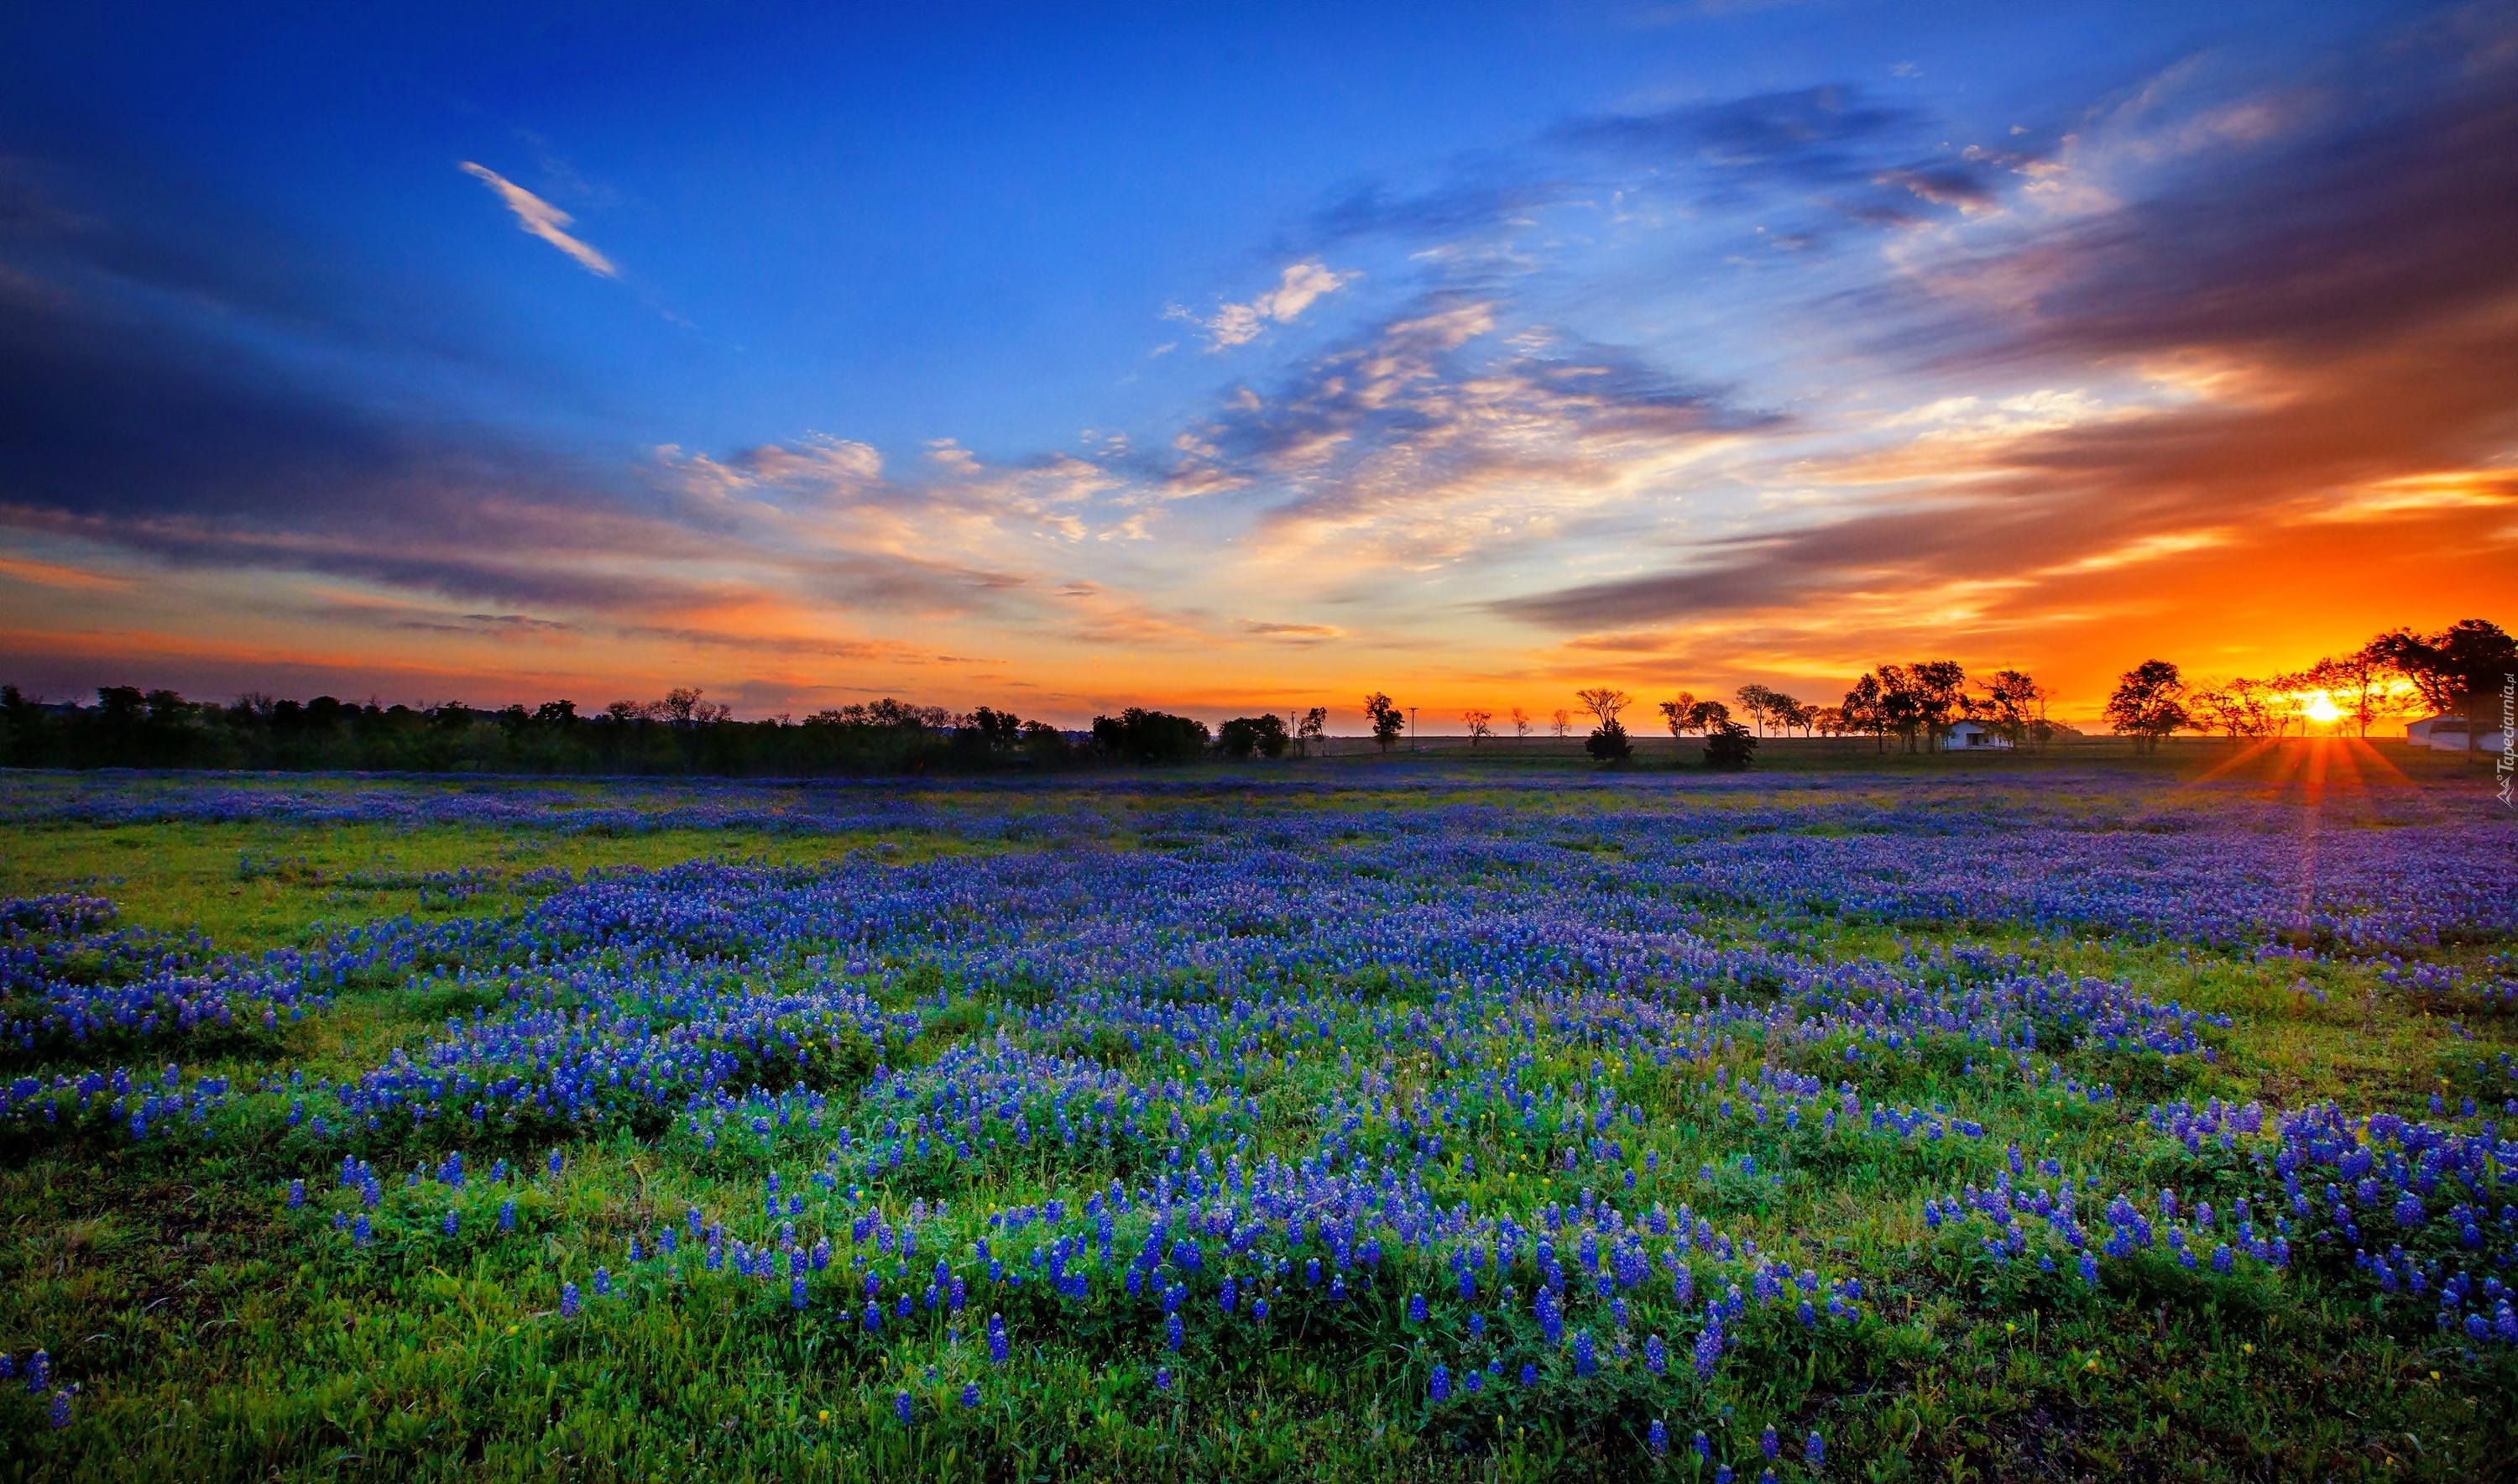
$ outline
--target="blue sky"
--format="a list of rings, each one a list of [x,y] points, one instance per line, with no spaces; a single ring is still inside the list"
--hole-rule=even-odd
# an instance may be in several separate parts
[[[2458,191],[2493,192],[2511,70],[2507,7],[1701,5],[1082,10],[60,8],[0,22],[0,630],[21,675],[61,691],[108,681],[460,693],[479,701],[695,679],[756,711],[893,691],[1073,717],[1123,697],[1217,707],[1377,684],[1438,701],[1544,706],[1570,683],[1827,686],[1908,650],[2046,667],[2074,685],[2186,634],[2198,670],[2269,669],[2366,623],[2443,621],[2504,590],[2508,434],[2487,406],[2328,455],[2274,490],[2243,452],[2348,368],[2390,367],[2409,405],[2498,352],[2440,338],[2510,286],[2467,250]],[[2201,431],[2231,441],[2220,469],[2160,463]],[[2398,185],[2442,152],[2482,174]],[[2406,194],[2356,215],[2355,181]]]

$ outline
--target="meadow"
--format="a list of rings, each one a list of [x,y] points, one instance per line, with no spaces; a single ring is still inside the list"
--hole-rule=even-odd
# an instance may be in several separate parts
[[[0,1474],[62,1479],[1472,1479],[2472,1478],[2518,1475],[2518,825],[2478,771],[2340,741],[2126,759],[1864,760],[1752,773],[1595,772],[1569,760],[1366,759],[1022,783],[706,784],[170,774],[0,773]]]

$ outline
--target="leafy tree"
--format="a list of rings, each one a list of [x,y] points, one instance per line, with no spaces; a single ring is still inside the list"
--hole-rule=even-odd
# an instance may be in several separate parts
[[[1777,709],[1777,701],[1789,703],[1789,699],[1761,684],[1751,683],[1740,687],[1734,695],[1744,714],[1750,717],[1754,725],[1761,732],[1768,719]]]
[[[2484,697],[2498,695],[2508,676],[2518,675],[2518,642],[2496,625],[2481,619],[2465,619],[2429,636],[2399,629],[2372,641],[2393,668],[2409,681],[2426,705],[2439,714],[2457,713]]]
[[[1492,711],[1472,708],[1463,712],[1462,719],[1467,727],[1473,750],[1482,739],[1492,737],[1494,733]]]
[[[1093,720],[1092,734],[1095,745],[1118,760],[1144,764],[1156,764],[1191,762],[1204,754],[1210,740],[1206,725],[1194,720],[1137,707],[1126,708],[1118,718],[1100,716]]]
[[[1846,693],[1839,710],[1847,734],[1868,734],[1875,737],[1876,751],[1885,751],[1885,738],[1893,727],[1886,693],[1879,672],[1863,674]]]
[[[1697,699],[1690,691],[1681,690],[1671,699],[1659,703],[1658,708],[1673,737],[1680,738],[1694,725],[1693,717]]]
[[[1713,723],[1707,730],[1704,754],[1706,764],[1711,768],[1725,770],[1741,770],[1750,766],[1758,740],[1748,727],[1726,719]]]
[[[961,759],[974,762],[993,756],[1013,754],[1024,744],[1023,723],[1017,715],[982,706],[956,719],[950,738],[950,749]]]
[[[1919,732],[1925,748],[1937,747],[1951,725],[1964,714],[1966,677],[1963,668],[1955,661],[1920,662],[1903,668],[1902,677],[1906,709],[1917,730],[1908,734],[1909,750],[1913,750]]]
[[[2104,711],[2114,732],[2135,738],[2138,751],[2155,751],[2162,738],[2191,723],[2187,708],[2188,688],[2176,664],[2152,658],[2122,675]]]
[[[2346,654],[2322,658],[2306,672],[2313,688],[2323,690],[2356,725],[2356,735],[2366,740],[2372,724],[2407,713],[2420,694],[2397,674],[2383,635]]]
[[[1290,740],[1283,719],[1270,713],[1259,716],[1234,719],[1223,722],[1217,733],[1216,747],[1225,757],[1246,761],[1255,754],[1275,759],[1282,756]]]
[[[1387,694],[1375,691],[1365,698],[1363,709],[1375,743],[1386,754],[1407,729],[1407,720],[1404,711],[1395,705]]]
[[[1631,739],[1613,712],[1604,718],[1586,739],[1585,750],[1594,761],[1611,765],[1627,761],[1633,752]]]
[[[1687,725],[1689,729],[1706,733],[1710,736],[1714,730],[1722,725],[1732,724],[1728,707],[1719,701],[1708,699],[1695,702],[1689,709],[1687,715]]]
[[[2045,705],[2052,697],[2051,691],[2020,671],[2006,669],[1977,683],[1982,695],[1968,699],[1965,706],[1971,716],[2017,747],[2039,735],[2038,728],[2045,717]]]
[[[1577,692],[1577,700],[1585,710],[1590,713],[1602,727],[1616,720],[1622,711],[1631,704],[1631,698],[1624,691],[1606,687],[1595,687]]]

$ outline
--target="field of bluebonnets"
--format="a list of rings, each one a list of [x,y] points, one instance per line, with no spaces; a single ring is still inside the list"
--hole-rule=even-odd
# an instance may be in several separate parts
[[[2341,744],[2278,747],[2241,765],[2038,763],[1720,776],[1358,763],[1030,785],[681,785],[44,774],[1,777],[0,1467],[16,1478],[2473,1478],[2518,1467],[2517,825],[2475,771],[2408,780],[2375,751]]]

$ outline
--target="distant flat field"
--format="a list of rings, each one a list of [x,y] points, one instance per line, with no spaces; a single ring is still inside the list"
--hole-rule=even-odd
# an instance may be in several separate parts
[[[2518,820],[2493,798],[2487,761],[2345,742],[1912,758],[1835,741],[1770,740],[1748,774],[1708,773],[1676,743],[1605,772],[1554,740],[1027,781],[806,783],[0,773],[0,1470],[61,1478],[2474,1478],[2501,1473],[2518,1426]]]

